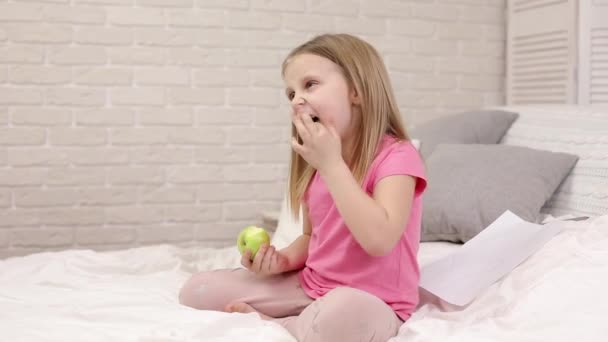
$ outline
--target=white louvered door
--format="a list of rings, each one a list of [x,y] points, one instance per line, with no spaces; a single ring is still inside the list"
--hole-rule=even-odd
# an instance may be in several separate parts
[[[577,32],[576,28],[578,8],[578,2],[574,0],[509,0],[508,5],[506,99],[508,104],[563,103],[576,103],[577,99],[576,75],[577,57]]]
[[[579,99],[580,104],[608,104],[608,0],[580,0],[580,21],[579,80]]]

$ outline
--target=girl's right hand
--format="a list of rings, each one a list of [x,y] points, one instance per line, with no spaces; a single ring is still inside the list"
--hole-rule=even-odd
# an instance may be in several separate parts
[[[253,261],[251,259],[251,251],[247,248],[241,257],[241,263],[244,267],[253,272],[260,275],[273,275],[282,273],[287,271],[288,265],[288,259],[285,255],[276,250],[274,246],[262,245],[256,255]]]

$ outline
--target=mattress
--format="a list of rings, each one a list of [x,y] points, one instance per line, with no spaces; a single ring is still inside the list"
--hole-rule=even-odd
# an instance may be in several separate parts
[[[216,249],[189,248],[161,245],[108,252],[82,250],[42,253],[0,261],[0,330],[3,341],[137,341],[141,342],[180,341],[295,341],[290,335],[275,323],[260,320],[255,314],[234,314],[197,310],[179,305],[176,300],[179,288],[192,272],[238,266],[239,256],[235,248]],[[408,342],[447,341],[599,341],[608,338],[608,297],[604,294],[608,286],[608,215],[586,221],[565,223],[565,230],[504,278],[487,289],[471,304],[465,308],[448,307],[439,302],[424,303],[400,329],[399,335],[390,340]],[[457,250],[459,245],[443,242],[422,243],[419,258],[422,265]]]

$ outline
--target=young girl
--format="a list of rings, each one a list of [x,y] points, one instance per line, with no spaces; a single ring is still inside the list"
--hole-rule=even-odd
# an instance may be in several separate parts
[[[409,318],[418,303],[419,268],[417,263],[422,207],[422,194],[426,186],[423,162],[406,135],[384,63],[375,49],[363,40],[347,34],[327,34],[316,37],[293,50],[283,62],[282,74],[286,87],[286,95],[292,106],[292,153],[289,182],[289,195],[292,213],[297,216],[302,205],[303,214],[303,234],[284,249],[277,250],[272,246],[263,246],[251,262],[251,252],[244,253],[241,263],[246,269],[220,270],[195,274],[184,286],[178,296],[182,304],[199,309],[233,312],[257,312],[261,318],[277,321],[300,341],[384,341],[397,334],[401,323]]]

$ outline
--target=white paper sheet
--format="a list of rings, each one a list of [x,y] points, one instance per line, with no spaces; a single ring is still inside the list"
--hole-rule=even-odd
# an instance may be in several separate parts
[[[451,304],[459,306],[464,306],[470,303],[482,291],[511,271],[540,248],[561,230],[561,224],[538,225],[525,221],[510,211],[507,211],[480,233],[461,247],[457,251],[422,268],[421,273],[420,287]]]

